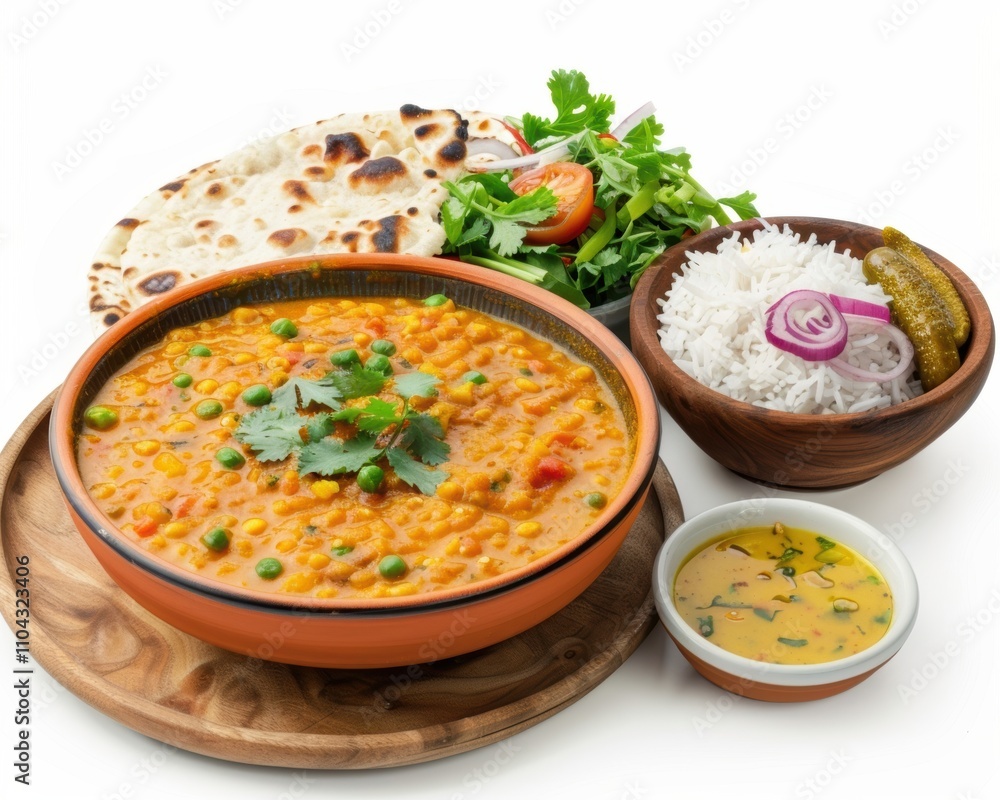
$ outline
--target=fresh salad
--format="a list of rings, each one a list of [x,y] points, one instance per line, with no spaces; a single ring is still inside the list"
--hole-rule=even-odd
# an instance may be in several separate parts
[[[725,206],[742,219],[760,216],[752,204],[756,196],[747,190],[735,197],[714,199],[690,174],[691,156],[682,148],[660,149],[663,126],[655,119],[651,103],[642,107],[611,129],[616,102],[608,95],[591,93],[588,79],[578,71],[556,70],[548,82],[555,111],[553,119],[529,114],[503,121],[521,152],[496,141],[470,140],[468,153],[491,152],[498,160],[480,162],[473,173],[445,185],[451,195],[442,206],[442,222],[448,239],[443,253],[538,284],[586,309],[627,296],[644,270],[662,251],[689,235],[733,221]]]

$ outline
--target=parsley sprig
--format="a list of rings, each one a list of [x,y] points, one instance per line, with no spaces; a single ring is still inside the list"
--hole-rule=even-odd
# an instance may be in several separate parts
[[[359,472],[365,467],[385,459],[401,481],[430,496],[448,475],[434,468],[448,460],[449,450],[440,421],[429,413],[417,411],[410,404],[414,397],[433,397],[437,392],[438,379],[425,373],[413,372],[390,377],[356,364],[347,369],[335,370],[317,379],[292,378],[274,392],[272,404],[244,415],[234,433],[235,438],[253,450],[260,461],[282,461],[295,454],[298,473],[328,476]],[[388,400],[379,396],[390,383],[396,398]],[[348,429],[349,435],[335,436],[339,425]],[[330,409],[316,413],[306,413],[315,405]],[[345,406],[343,401],[364,401]]]

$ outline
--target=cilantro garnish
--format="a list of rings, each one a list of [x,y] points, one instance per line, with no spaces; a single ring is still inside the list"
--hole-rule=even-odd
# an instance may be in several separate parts
[[[400,480],[426,494],[432,494],[447,475],[433,468],[447,461],[450,449],[439,421],[433,415],[410,408],[411,398],[436,396],[438,379],[421,372],[404,373],[393,378],[355,364],[349,368],[336,370],[318,379],[293,378],[273,393],[273,404],[244,415],[234,434],[238,441],[250,447],[260,461],[282,461],[295,454],[299,473],[328,476],[359,472],[364,467],[386,459]],[[397,399],[384,399],[378,396],[390,381]],[[342,437],[336,436],[338,423],[354,430]],[[331,410],[318,413],[306,413],[314,404]],[[363,400],[352,406],[342,406],[340,401]]]
[[[756,196],[747,190],[734,197],[716,199],[691,175],[691,156],[682,148],[662,149],[660,142],[665,127],[650,114],[618,141],[606,136],[616,104],[609,95],[593,93],[585,76],[576,70],[554,70],[548,84],[556,114],[550,119],[528,113],[506,119],[535,148],[564,141],[570,152],[561,159],[586,166],[594,176],[595,196],[590,226],[576,238],[561,244],[533,245],[524,243],[526,228],[553,216],[555,205],[538,189],[519,198],[509,187],[510,172],[468,175],[444,184],[450,194],[441,211],[447,241],[443,250],[466,262],[494,269],[542,287],[582,307],[604,304],[628,295],[646,268],[666,249],[688,235],[732,222],[731,211],[742,220],[760,216],[753,203]]]

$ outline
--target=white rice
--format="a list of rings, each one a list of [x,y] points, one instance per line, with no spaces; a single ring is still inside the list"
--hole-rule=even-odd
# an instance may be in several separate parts
[[[740,242],[738,232],[720,244],[716,253],[687,252],[688,261],[664,298],[657,301],[661,306],[659,337],[664,350],[679,368],[705,385],[735,399],[774,410],[818,414],[861,412],[888,406],[921,394],[921,387],[913,372],[888,383],[858,382],[840,375],[824,362],[805,361],[767,342],[764,331],[766,310],[791,290],[806,289],[884,304],[890,299],[877,284],[867,284],[862,272],[862,260],[834,251],[835,243],[818,245],[814,234],[805,242],[789,230],[768,225],[754,232],[752,242]],[[849,343],[841,357],[863,370],[886,372],[898,364],[898,352],[893,341],[874,325],[852,323]]]

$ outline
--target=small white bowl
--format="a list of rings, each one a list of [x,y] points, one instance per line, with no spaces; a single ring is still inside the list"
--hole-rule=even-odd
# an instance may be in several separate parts
[[[757,498],[723,505],[705,512],[683,523],[669,536],[656,557],[653,574],[653,591],[659,618],[682,653],[700,674],[728,691],[756,699],[781,702],[817,699],[839,693],[863,681],[898,651],[914,626],[918,605],[918,587],[912,568],[896,544],[868,523],[839,509],[806,500],[778,498]],[[763,662],[730,653],[702,636],[684,621],[672,603],[675,574],[689,556],[708,542],[738,529],[776,523],[807,530],[840,542],[867,558],[882,574],[893,596],[893,615],[888,629],[882,638],[864,651],[836,661],[805,665],[783,665]]]

